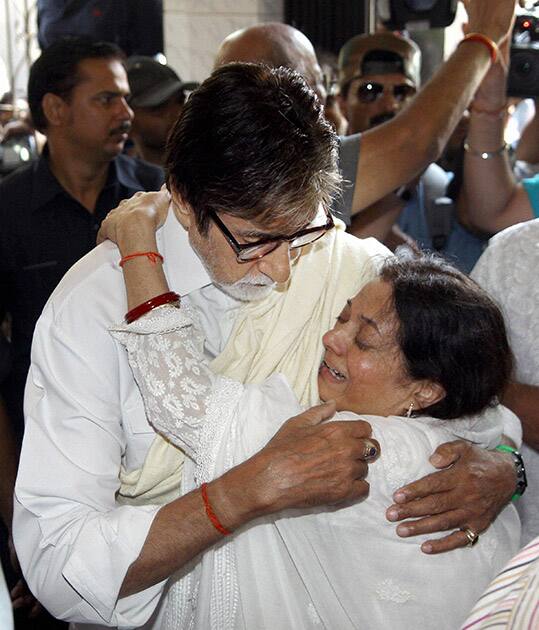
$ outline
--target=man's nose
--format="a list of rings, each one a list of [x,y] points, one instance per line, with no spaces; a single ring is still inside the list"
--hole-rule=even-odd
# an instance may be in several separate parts
[[[287,281],[290,275],[291,269],[291,265],[290,248],[288,242],[283,242],[273,251],[260,259],[257,264],[258,270],[262,273],[270,278],[277,283],[283,283]]]
[[[124,97],[119,99],[118,116],[124,119],[128,119],[132,121],[134,117],[134,113]]]
[[[403,103],[396,98],[394,92],[393,86],[389,86],[384,89],[382,100],[387,111],[395,112],[399,110]]]

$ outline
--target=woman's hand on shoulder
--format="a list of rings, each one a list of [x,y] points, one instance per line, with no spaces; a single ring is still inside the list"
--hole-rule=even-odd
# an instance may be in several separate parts
[[[123,200],[118,207],[110,211],[102,223],[97,238],[98,245],[106,240],[110,240],[118,245],[122,254],[143,247],[155,247],[155,233],[164,223],[166,219],[170,202],[170,196],[164,185],[159,192],[138,192],[129,199]]]

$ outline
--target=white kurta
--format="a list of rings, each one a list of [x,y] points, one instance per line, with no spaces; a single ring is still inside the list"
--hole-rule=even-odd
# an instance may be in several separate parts
[[[66,275],[49,300],[36,328],[32,353],[32,364],[26,388],[25,403],[26,427],[19,468],[14,509],[14,540],[28,585],[54,616],[83,624],[84,630],[107,626],[161,628],[160,605],[165,588],[165,581],[132,596],[118,600],[118,593],[127,570],[139,553],[160,505],[128,506],[117,503],[120,464],[128,471],[140,468],[155,437],[123,350],[107,333],[110,322],[122,319],[127,307],[118,249],[107,241],[82,258]],[[203,321],[209,354],[220,353],[233,325],[237,303],[213,286],[202,264],[189,245],[187,235],[170,212],[165,226],[158,233],[158,246],[165,258],[165,270],[171,287],[185,297]]]
[[[32,591],[55,616],[82,625],[86,630],[107,627],[161,629],[168,590],[166,580],[129,597],[117,599],[128,568],[138,556],[160,505],[179,496],[183,458],[175,448],[166,449],[165,457],[157,459],[156,475],[166,474],[165,488],[155,485],[145,465],[163,441],[148,423],[141,397],[129,367],[125,351],[107,332],[111,322],[120,321],[127,308],[118,250],[112,243],[104,243],[83,258],[65,275],[48,302],[35,329],[31,366],[25,396],[26,426],[18,474],[14,512],[14,539],[23,571]],[[310,390],[313,377],[295,364],[293,347],[304,357],[321,355],[320,336],[304,334],[317,324],[327,326],[350,296],[375,275],[376,261],[389,252],[373,239],[359,240],[337,228],[303,251],[293,266],[290,280],[259,303],[240,306],[213,285],[172,212],[166,223],[156,235],[169,285],[194,307],[204,329],[206,354],[221,359],[221,367],[244,371],[238,378],[255,379],[263,367],[263,378],[275,371],[275,365],[285,365]]]
[[[451,630],[459,626],[485,586],[518,548],[520,536],[518,517],[512,504],[506,508],[473,549],[467,548],[432,557],[422,553],[419,546],[428,536],[400,539],[384,515],[397,488],[434,470],[427,459],[438,445],[459,437],[490,448],[499,443],[503,428],[503,407],[478,417],[447,421],[423,417],[418,419],[366,417],[382,447],[382,456],[369,467],[369,499],[346,506],[289,512],[253,522],[205,553],[190,573],[172,587],[166,618],[166,629],[266,629],[280,630],[318,628],[421,629]],[[128,327],[119,326],[114,334],[125,345],[152,424],[189,455],[184,468],[183,491],[187,492],[254,454],[267,443],[284,421],[302,410],[285,378],[276,374],[259,385],[244,385],[213,374],[201,362],[202,335],[193,330],[189,309],[164,308]],[[357,417],[350,413],[340,413],[340,420]]]

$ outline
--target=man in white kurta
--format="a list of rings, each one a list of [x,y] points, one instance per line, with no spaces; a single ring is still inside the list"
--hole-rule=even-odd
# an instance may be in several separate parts
[[[22,568],[32,591],[55,616],[96,628],[103,626],[161,628],[166,611],[167,579],[152,583],[140,569],[137,579],[147,585],[120,597],[126,576],[147,546],[146,541],[163,501],[179,495],[179,487],[174,482],[157,493],[145,475],[137,476],[156,440],[122,349],[109,335],[108,326],[121,320],[127,308],[117,248],[107,242],[82,259],[66,275],[49,300],[36,329],[25,404],[26,424],[15,502],[14,538]],[[194,208],[178,197],[174,184],[191,169],[199,170],[183,187],[185,196],[205,177],[210,180],[201,194],[218,188],[227,176],[231,180],[213,201],[229,224],[247,225],[222,206],[224,196],[236,196],[236,208],[244,209],[250,188],[245,183],[253,174],[252,155],[268,158],[257,163],[248,210],[257,207],[263,182],[270,198],[288,193],[279,210],[285,217],[277,227],[254,222],[247,226],[269,236],[293,233],[309,224],[320,202],[328,202],[327,186],[335,172],[334,137],[322,115],[320,105],[299,78],[281,70],[235,65],[219,69],[191,98],[173,133],[179,133],[171,159],[181,158],[173,169],[172,190],[176,214],[189,224],[189,239],[171,211],[156,239],[169,283],[198,312],[207,341],[206,353],[228,358],[221,371],[249,369],[241,380],[262,379],[285,363],[301,375],[299,398],[312,394],[312,376],[320,364],[313,360],[301,365],[301,356],[316,357],[321,337],[304,333],[312,322],[327,329],[346,301],[376,274],[376,259],[388,252],[374,240],[360,241],[334,229],[292,264],[287,239],[278,242],[279,251],[250,265],[279,284],[260,303],[239,305],[213,284],[207,272],[219,253],[207,244],[219,245],[224,264],[212,274],[234,274],[237,280],[247,273],[213,223],[206,236],[193,224]],[[172,525],[165,549],[175,548],[162,562],[175,558],[182,543],[174,539]],[[244,123],[252,109],[270,120],[253,128]],[[158,463],[180,473],[182,461],[173,457]],[[310,260],[313,255],[323,254],[320,266]],[[287,355],[292,346],[299,354],[290,361]],[[229,89],[223,101],[219,80]],[[198,256],[189,244],[198,238]],[[278,142],[269,142],[265,135],[279,135]],[[300,296],[289,300],[294,286]],[[301,206],[314,196],[315,205]],[[240,101],[234,109],[229,108],[233,99]],[[248,78],[253,91],[244,90]],[[275,109],[267,106],[271,95]],[[214,99],[210,109],[205,99]]]

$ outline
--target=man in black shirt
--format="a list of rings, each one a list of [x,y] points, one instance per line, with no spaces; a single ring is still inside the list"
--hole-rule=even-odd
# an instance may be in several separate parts
[[[94,247],[96,235],[102,218],[123,199],[131,197],[137,190],[158,190],[163,180],[161,168],[121,155],[130,128],[133,114],[126,101],[129,88],[121,50],[115,45],[72,36],[51,45],[31,67],[28,90],[30,107],[35,126],[47,136],[47,145],[39,160],[17,171],[0,183],[0,312],[10,313],[12,321],[12,370],[5,382],[2,392],[18,435],[22,433],[22,397],[28,366],[33,329],[45,303],[64,273],[79,259]]]

